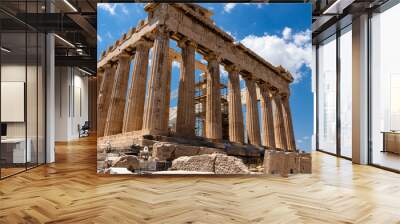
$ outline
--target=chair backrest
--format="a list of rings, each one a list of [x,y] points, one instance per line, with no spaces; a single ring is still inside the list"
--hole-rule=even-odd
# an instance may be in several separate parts
[[[90,125],[89,121],[85,121],[84,126],[83,124],[82,128],[89,129],[90,127]]]

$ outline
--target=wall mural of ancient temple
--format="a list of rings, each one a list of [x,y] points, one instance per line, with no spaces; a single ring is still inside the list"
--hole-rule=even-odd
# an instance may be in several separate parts
[[[148,16],[128,31],[103,53],[97,63],[98,77],[98,167],[98,173],[127,174],[277,174],[285,176],[292,174],[311,172],[311,155],[297,149],[293,128],[291,110],[289,105],[290,91],[289,85],[294,81],[289,71],[281,66],[274,66],[241,43],[237,43],[232,36],[216,25],[211,18],[213,12],[196,4],[174,3],[170,4],[150,3],[143,7]],[[171,88],[171,68],[173,63],[179,63],[180,70],[176,111],[170,109]],[[220,64],[228,73],[228,80],[226,84],[221,81]],[[180,51],[170,48],[169,41],[176,41]],[[245,91],[240,88],[240,79],[244,79]],[[201,71],[200,78],[195,78],[195,70]],[[195,54],[200,54],[204,60],[196,60]],[[242,111],[242,100],[246,109],[246,116]]]

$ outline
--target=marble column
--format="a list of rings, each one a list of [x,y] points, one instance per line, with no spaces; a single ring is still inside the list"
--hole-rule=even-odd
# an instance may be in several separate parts
[[[221,140],[222,138],[221,103],[220,84],[220,76],[219,61],[215,54],[211,54],[206,57],[207,62],[208,61],[207,87],[207,91],[206,114],[206,134],[207,138],[217,140]]]
[[[128,96],[127,103],[126,111],[124,115],[123,132],[142,130],[144,108],[146,89],[146,84],[148,67],[149,53],[149,48],[151,47],[151,43],[144,41],[140,41],[136,46],[132,75],[131,83]]]
[[[275,144],[274,123],[273,117],[272,102],[272,97],[269,86],[265,83],[261,84],[260,83],[261,101],[262,117],[263,139],[264,140],[263,145],[269,148],[273,149],[277,146]]]
[[[103,137],[104,135],[105,125],[107,117],[108,110],[109,108],[113,82],[116,70],[116,66],[110,63],[108,63],[105,65],[103,77],[101,81],[97,102],[98,114],[98,125],[97,136],[99,137]]]
[[[274,129],[275,137],[276,147],[285,150],[287,150],[287,145],[285,129],[284,122],[282,107],[281,95],[277,92],[273,92],[273,100],[275,104],[274,111]]]
[[[179,41],[178,45],[182,50],[182,62],[180,72],[180,77],[178,95],[177,111],[176,126],[176,136],[185,136],[190,137],[195,136],[195,100],[194,102],[195,94],[195,46],[193,42],[188,41],[184,39],[184,40]]]
[[[245,82],[247,91],[246,94],[246,128],[248,133],[249,139],[249,144],[257,146],[261,146],[260,128],[259,125],[259,115],[258,111],[257,96],[255,80],[246,77]]]
[[[108,111],[104,134],[106,136],[122,133],[123,120],[124,116],[123,116],[125,109],[126,95],[128,84],[129,75],[131,58],[132,58],[129,53],[123,52],[118,57],[118,65],[115,76],[113,82],[113,89],[111,95],[110,103]]]
[[[226,70],[228,71],[228,76],[229,80],[228,85],[228,103],[229,109],[228,107],[229,130],[229,141],[244,144],[244,129],[243,116],[241,98],[241,93],[239,77],[239,69],[234,66],[226,66]]]
[[[165,117],[165,109],[166,101],[165,97],[166,91],[166,81],[168,69],[168,64],[169,56],[168,58],[169,46],[169,36],[168,32],[164,26],[161,26],[156,29],[155,38],[152,55],[152,61],[150,75],[147,86],[147,96],[145,104],[145,109],[142,130],[142,134],[161,135],[167,135],[167,130],[163,124]]]
[[[170,106],[170,96],[171,90],[170,92],[172,69],[173,58],[169,58],[168,61],[167,76],[166,81],[166,85],[165,104],[164,114],[163,125],[163,130],[168,130],[169,126],[169,122]]]
[[[287,146],[289,151],[296,151],[296,147],[294,134],[292,120],[290,107],[289,102],[289,95],[288,97],[287,95],[282,98],[283,108],[284,119],[286,135],[287,142]]]

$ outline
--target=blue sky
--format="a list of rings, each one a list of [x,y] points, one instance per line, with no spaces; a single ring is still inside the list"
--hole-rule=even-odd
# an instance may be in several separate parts
[[[313,98],[311,90],[311,16],[311,4],[284,4],[250,3],[203,3],[202,6],[214,11],[212,18],[218,26],[265,59],[275,65],[281,65],[288,69],[295,76],[295,81],[291,86],[291,93],[290,102],[296,139],[297,147],[309,151],[311,147],[311,137],[313,130]],[[147,15],[143,9],[144,4],[138,3],[103,3],[98,5],[98,21],[97,25],[98,35],[98,56],[132,27],[135,27],[140,19],[145,19]],[[171,107],[176,106],[176,95],[178,86],[179,70],[179,64],[175,63],[173,67],[171,87],[172,94]],[[226,82],[226,72],[222,70],[221,79]],[[179,51],[175,43],[171,40],[171,46]],[[196,59],[202,60],[201,55],[196,55]],[[196,76],[199,77],[201,71],[196,71]]]

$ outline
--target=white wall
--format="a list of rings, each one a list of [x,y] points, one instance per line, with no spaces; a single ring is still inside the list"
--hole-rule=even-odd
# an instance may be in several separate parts
[[[24,65],[16,64],[5,64],[1,66],[1,81],[4,82],[26,82],[25,78],[26,74],[26,68],[28,73],[28,74],[35,73],[36,75],[36,67],[30,66],[25,67],[25,63]],[[25,137],[25,130],[26,122],[7,122],[7,136],[10,137]],[[26,95],[30,96],[29,91]],[[30,117],[28,117],[29,122],[30,121]],[[3,111],[6,108],[2,108]],[[35,97],[36,95],[36,90],[35,92]]]
[[[88,119],[88,78],[84,76],[80,71],[75,68],[69,67],[56,67],[56,80],[55,87],[56,85],[55,98],[55,124],[56,128],[55,137],[55,141],[67,141],[79,138],[78,125],[83,125]]]

